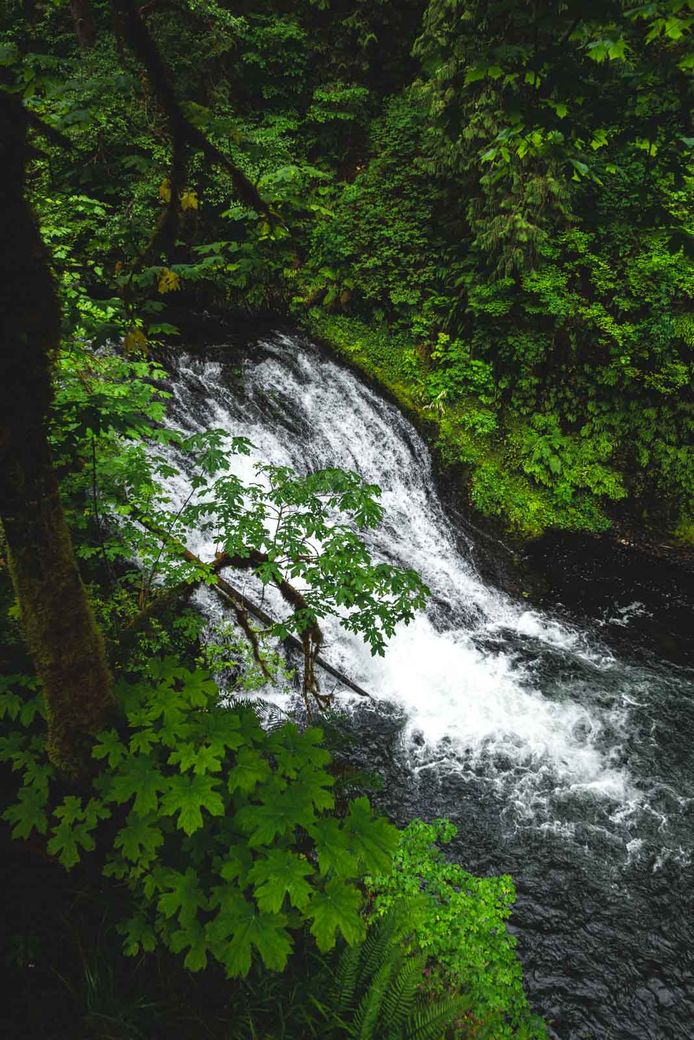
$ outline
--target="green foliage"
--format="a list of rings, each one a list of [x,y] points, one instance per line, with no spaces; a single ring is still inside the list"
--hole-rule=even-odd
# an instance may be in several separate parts
[[[300,931],[308,930],[320,952],[348,943],[338,961],[323,964],[299,1010],[307,1036],[433,1040],[461,1027],[480,1037],[538,1037],[544,1034],[529,1014],[521,985],[520,968],[504,925],[514,893],[509,878],[477,878],[442,859],[433,842],[451,840],[455,828],[440,820],[434,827],[415,820],[401,835],[360,796],[336,811],[336,782],[318,730],[289,723],[265,730],[251,706],[241,703],[221,705],[216,685],[205,672],[182,667],[174,658],[152,660],[147,674],[135,682],[122,680],[117,691],[126,722],[99,735],[92,753],[98,768],[88,791],[65,795],[46,760],[41,697],[19,675],[7,680],[0,695],[1,730],[0,759],[21,777],[18,798],[3,814],[18,839],[44,834],[49,852],[65,869],[91,865],[118,884],[125,919],[118,924],[126,956],[143,956],[163,947],[180,956],[187,971],[197,972],[216,962],[230,978],[285,969]],[[362,878],[367,875],[371,924],[367,932]],[[277,1031],[273,1022],[267,1035],[293,1035]]]
[[[685,389],[693,376],[687,314],[691,292],[691,260],[683,245],[690,233],[689,137],[682,104],[691,20],[682,4],[586,12],[574,4],[507,10],[466,0],[430,0],[415,49],[421,61],[420,75],[372,121],[369,160],[333,201],[333,217],[318,222],[308,263],[301,274],[312,310],[308,324],[391,388],[414,411],[437,422],[445,457],[468,466],[471,503],[528,537],[550,526],[602,531],[625,513],[670,531],[687,522],[692,510],[691,454],[685,450],[692,410]],[[390,356],[377,344],[391,335]]]
[[[336,969],[329,1002],[325,1010],[326,1022],[322,1036],[352,1037],[356,1040],[441,1040],[445,1036],[457,1034],[469,1010],[469,1004],[464,998],[447,996],[436,998],[426,975],[427,955],[407,949],[411,932],[410,903],[404,902],[371,924],[363,945],[347,948],[342,955]]]
[[[0,743],[0,758],[23,777],[17,801],[4,813],[16,837],[28,837],[35,830],[48,837],[48,850],[67,870],[94,854],[105,875],[128,887],[132,912],[121,927],[127,955],[153,950],[158,943],[184,956],[187,969],[200,971],[211,957],[231,976],[247,975],[255,955],[271,970],[284,969],[298,928],[307,925],[321,950],[331,950],[339,935],[356,944],[365,936],[359,880],[366,872],[388,868],[398,835],[387,821],[374,815],[365,797],[351,802],[344,815],[335,815],[335,779],[328,770],[330,756],[321,746],[321,731],[288,723],[267,732],[250,706],[220,706],[217,686],[204,671],[184,669],[173,657],[151,661],[147,674],[137,683],[121,682],[118,692],[127,722],[121,732],[112,729],[99,735],[93,750],[94,761],[101,764],[89,794],[62,796],[45,757],[45,735],[12,727]],[[0,696],[3,712],[14,722],[29,723],[29,713],[18,709],[18,694],[9,686]]]
[[[50,5],[31,23],[4,15],[6,74],[32,110],[71,138],[72,155],[49,143],[33,170],[32,194],[60,276],[69,335],[95,342],[118,335],[139,352],[174,328],[162,311],[174,296],[252,311],[289,310],[338,343],[425,419],[436,421],[447,458],[467,466],[471,503],[527,537],[549,526],[599,531],[623,520],[673,533],[691,522],[693,482],[688,440],[692,347],[690,323],[691,147],[686,77],[691,68],[691,14],[684,0],[641,5],[553,3],[537,8],[456,0],[356,3],[347,14],[336,2],[300,0],[261,12],[246,4],[231,14],[215,3],[177,0],[176,17],[152,11],[149,22],[192,120],[237,161],[279,215],[273,226],[238,201],[228,174],[190,155],[175,244],[140,262],[167,201],[171,156],[160,116],[151,105],[134,66],[124,63],[101,12],[98,42],[86,62],[70,36],[64,5]],[[524,446],[556,418],[563,446],[561,470],[536,463]]]
[[[440,820],[431,825],[415,819],[402,833],[392,872],[368,880],[373,897],[372,915],[377,919],[386,915],[404,899],[408,901],[408,932],[417,948],[430,957],[441,973],[442,984],[452,983],[456,989],[461,988],[479,1022],[477,1035],[488,1037],[538,1038],[546,1036],[543,1023],[531,1014],[523,991],[521,968],[514,951],[515,941],[505,928],[515,894],[510,877],[477,877],[445,859],[436,843],[450,843],[457,830],[449,821]]]
[[[266,658],[262,666],[239,647],[239,632],[220,628],[207,649],[208,659],[244,675],[245,689],[260,688],[272,675],[279,678],[283,667],[268,645],[268,638],[307,632],[328,615],[364,638],[373,653],[382,654],[398,622],[407,622],[424,603],[427,590],[414,572],[373,560],[359,532],[381,522],[378,487],[364,484],[357,475],[330,468],[300,478],[287,468],[257,464],[255,480],[245,481],[233,473],[234,457],[250,453],[250,443],[214,430],[188,436],[163,426],[168,395],[165,372],[154,363],[108,351],[95,352],[76,346],[59,357],[52,437],[55,456],[64,473],[62,487],[73,528],[80,536],[77,554],[94,568],[107,567],[108,589],[94,589],[102,622],[120,639],[123,629],[160,597],[187,582],[216,584],[213,562],[188,557],[185,547],[196,532],[213,532],[219,551],[227,554],[229,566],[253,571],[261,587],[274,584],[293,608],[255,640]],[[177,617],[168,631],[159,630],[159,643],[141,645],[144,657],[151,649],[176,650],[176,642],[199,635],[201,624],[191,612]],[[189,491],[182,504],[173,501],[171,487],[184,478],[178,467],[183,456],[187,462]],[[158,635],[155,625],[146,638]]]

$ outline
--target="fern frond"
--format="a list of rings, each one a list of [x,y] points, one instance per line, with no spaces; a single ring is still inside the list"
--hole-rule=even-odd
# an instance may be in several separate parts
[[[380,967],[374,976],[364,995],[354,1018],[355,1040],[373,1040],[376,1028],[381,1019],[381,1012],[384,999],[394,973],[399,967],[400,957],[397,950],[392,950],[391,955]]]
[[[370,927],[366,939],[361,948],[361,954],[359,976],[359,986],[368,985],[368,980],[373,976],[387,959],[394,942],[397,922],[395,911],[390,911],[387,915]]]
[[[342,1012],[353,1009],[361,958],[361,949],[357,946],[347,946],[340,959],[334,982],[333,997],[336,1009]]]
[[[415,1013],[412,1018],[404,1035],[404,1040],[444,1040],[446,1031],[456,1023],[469,1009],[470,1003],[464,998],[449,998],[432,1004]]]
[[[418,987],[422,979],[425,962],[425,957],[412,957],[404,961],[399,970],[394,976],[391,984],[383,999],[382,1018],[388,1029],[396,1035],[406,1024],[415,1010]]]

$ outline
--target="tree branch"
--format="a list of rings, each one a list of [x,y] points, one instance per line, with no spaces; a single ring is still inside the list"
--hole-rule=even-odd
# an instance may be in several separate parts
[[[246,616],[250,614],[269,627],[275,627],[278,623],[275,619],[226,580],[220,572],[226,568],[255,569],[269,560],[267,554],[254,549],[246,556],[234,556],[220,552],[212,563],[207,564],[189,550],[176,538],[135,510],[132,515],[145,527],[172,547],[180,557],[201,569],[208,570],[214,577],[212,587],[230,603],[240,626],[249,640],[256,661],[267,675],[255,634]],[[303,695],[310,714],[310,697],[323,709],[331,703],[331,697],[321,693],[315,669],[318,665],[358,695],[372,699],[369,693],[327,662],[319,653],[324,640],[320,626],[315,622],[298,635],[288,634],[285,641],[301,651],[304,659]],[[165,592],[146,607],[124,630],[121,645],[130,645],[132,635],[147,625],[152,619],[199,585],[202,579],[197,577],[185,581]],[[304,596],[285,579],[280,579],[276,586],[285,600],[295,611],[309,609]]]
[[[210,162],[225,169],[231,178],[237,193],[243,202],[270,220],[274,219],[273,213],[254,185],[232,159],[227,156],[185,117],[171,83],[167,69],[155,42],[141,16],[131,0],[111,0],[116,22],[126,42],[145,69],[157,99],[168,120],[174,151],[184,143],[202,152]]]

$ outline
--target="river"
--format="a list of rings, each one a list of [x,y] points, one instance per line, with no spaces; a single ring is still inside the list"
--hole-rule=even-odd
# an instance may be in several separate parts
[[[385,777],[380,802],[398,820],[450,816],[460,828],[452,853],[467,868],[480,873],[511,873],[519,893],[512,920],[532,1004],[560,1040],[681,1040],[694,1034],[694,936],[692,847],[694,843],[694,673],[685,667],[606,639],[604,617],[578,621],[561,608],[540,610],[489,583],[478,566],[475,538],[448,508],[438,491],[428,447],[406,417],[351,372],[301,337],[275,332],[241,352],[219,348],[175,356],[172,422],[187,430],[218,428],[253,441],[255,457],[304,472],[332,465],[353,470],[381,488],[385,523],[366,538],[376,556],[417,570],[433,592],[428,608],[391,640],[385,658],[373,658],[357,637],[327,625],[326,657],[374,695],[373,704],[335,688],[359,737],[358,761]],[[640,602],[614,602],[612,620],[625,630],[646,609]],[[210,560],[214,545],[201,536],[190,546]],[[252,458],[240,461],[246,477],[252,474]],[[201,604],[214,614],[212,593]],[[173,489],[183,497],[186,480]],[[337,687],[326,675],[325,689]]]

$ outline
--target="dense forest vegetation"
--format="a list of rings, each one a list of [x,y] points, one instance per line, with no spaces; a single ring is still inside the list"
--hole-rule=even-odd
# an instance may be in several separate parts
[[[90,326],[120,324],[132,345],[155,341],[164,331],[152,308],[176,292],[229,307],[289,312],[381,379],[421,416],[435,422],[445,456],[466,467],[471,503],[526,536],[550,527],[601,532],[613,523],[685,542],[691,538],[691,458],[687,446],[692,335],[687,303],[691,285],[689,162],[692,145],[688,3],[622,4],[479,4],[463,2],[338,3],[306,1],[268,5],[196,3],[145,6],[145,21],[175,82],[176,116],[114,32],[110,13],[97,6],[80,21],[81,50],[66,5],[37,6],[27,19],[9,10],[3,55],[7,74],[33,111],[70,139],[70,150],[43,142],[50,161],[35,170],[32,189],[46,239],[74,300],[82,292],[100,304]],[[165,208],[156,241],[149,236]]]
[[[373,809],[367,795],[374,781],[351,770],[341,723],[315,677],[324,618],[337,617],[377,654],[425,602],[427,590],[416,573],[373,560],[360,534],[381,521],[378,488],[335,468],[304,476],[265,464],[259,482],[243,483],[231,464],[250,447],[215,430],[186,437],[164,425],[169,388],[160,350],[181,341],[179,318],[198,310],[288,317],[376,378],[430,428],[444,459],[462,471],[470,505],[522,539],[556,528],[597,533],[616,527],[685,546],[692,540],[691,369],[694,329],[687,305],[691,287],[691,2],[664,0],[646,4],[453,0],[273,0],[264,4],[210,0],[6,1],[0,15],[0,463],[1,729],[8,902],[4,970],[17,997],[8,1019],[14,1036],[187,1037],[531,1038],[546,1035],[523,993],[521,968],[505,923],[514,899],[509,877],[477,878],[444,858],[451,824],[414,822],[401,832]],[[303,711],[281,724],[252,699],[268,684],[292,682],[276,646],[289,638],[300,647]],[[249,569],[284,597],[287,617],[261,626],[227,575]],[[225,596],[232,620],[209,638],[188,598],[203,583]],[[197,477],[182,509],[171,505],[172,450],[194,461]],[[218,558],[202,561],[187,548],[191,531],[217,531]]]

